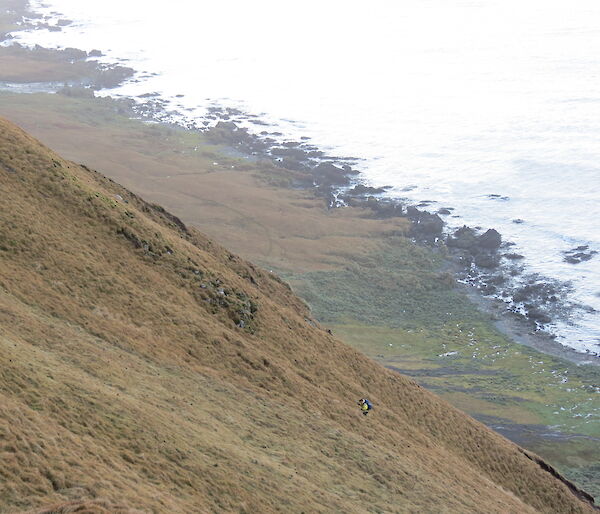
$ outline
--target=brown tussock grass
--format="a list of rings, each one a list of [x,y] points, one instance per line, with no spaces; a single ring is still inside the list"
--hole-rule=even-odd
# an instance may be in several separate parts
[[[144,511],[139,511],[123,506],[118,505],[106,500],[98,499],[100,500],[86,501],[82,502],[76,501],[58,504],[40,509],[31,510],[24,514],[114,514],[140,514]]]
[[[518,447],[402,376],[385,369],[340,342],[310,320],[305,306],[277,277],[250,264],[101,175],[64,160],[6,121],[0,121],[0,459],[0,509],[4,512],[54,512],[47,505],[88,509],[135,509],[146,512],[537,512],[591,512],[593,508],[573,495],[566,486],[520,452]],[[372,414],[363,418],[354,402],[367,394],[377,406]]]

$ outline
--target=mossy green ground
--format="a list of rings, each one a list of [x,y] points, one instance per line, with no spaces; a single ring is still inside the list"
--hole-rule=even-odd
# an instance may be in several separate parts
[[[343,270],[314,272],[301,274],[283,273],[297,292],[308,301],[316,317],[328,325],[337,336],[381,363],[411,376],[455,405],[521,444],[538,452],[596,497],[600,496],[600,475],[597,463],[600,457],[600,369],[592,366],[578,366],[513,342],[494,328],[488,316],[480,312],[451,282],[442,269],[441,259],[425,249],[416,247],[403,237],[392,237],[382,244],[379,251]]]
[[[252,259],[279,272],[310,305],[316,318],[330,327],[338,337],[385,365],[411,376],[458,407],[502,432],[520,444],[537,452],[594,496],[600,497],[600,474],[597,464],[600,460],[600,371],[597,367],[577,366],[514,343],[496,330],[486,315],[479,312],[460,290],[454,287],[452,277],[444,271],[442,258],[400,236],[389,235],[375,244],[376,250],[359,252],[332,248],[328,250],[329,261],[326,270],[305,272],[280,267],[276,258]],[[127,109],[116,101],[69,98],[58,95],[20,95],[1,93],[0,112],[11,111],[32,125],[44,119],[54,120],[50,134],[56,133],[57,120],[68,120],[53,137],[64,138],[82,125],[97,127],[99,148],[110,139],[112,148],[139,148],[141,153],[171,166],[194,160],[198,165],[212,167],[216,155],[219,165],[214,171],[225,170],[243,162],[210,143],[201,134],[129,119]],[[252,168],[251,173],[261,173],[270,186],[276,186],[285,172],[268,166],[263,172]],[[160,188],[159,165],[156,169],[144,168]],[[122,183],[130,188],[137,178],[133,177]],[[129,151],[123,154],[123,161],[131,157]],[[208,216],[211,224],[218,219]]]

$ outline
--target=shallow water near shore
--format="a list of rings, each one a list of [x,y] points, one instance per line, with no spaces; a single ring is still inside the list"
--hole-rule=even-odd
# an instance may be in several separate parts
[[[586,0],[566,12],[562,3],[534,1],[525,6],[514,2],[426,2],[384,3],[372,10],[357,2],[306,3],[292,14],[271,0],[255,4],[231,1],[195,7],[181,0],[169,3],[169,9],[140,1],[85,3],[68,0],[33,2],[34,7],[52,17],[75,20],[59,32],[40,30],[19,35],[21,42],[103,51],[107,62],[126,59],[141,75],[110,94],[136,96],[154,91],[185,118],[202,117],[213,102],[255,113],[291,138],[307,137],[338,154],[365,158],[357,164],[372,185],[393,185],[390,194],[417,202],[430,201],[429,210],[450,206],[456,208],[445,220],[451,225],[470,224],[497,228],[525,259],[527,271],[573,283],[571,300],[590,307],[555,325],[558,341],[581,351],[599,352],[600,333],[600,254],[576,265],[564,261],[564,252],[580,246],[600,251],[597,221],[600,215],[600,150],[595,143],[600,135],[600,90],[597,84],[600,64],[594,52],[600,43],[600,5]]]

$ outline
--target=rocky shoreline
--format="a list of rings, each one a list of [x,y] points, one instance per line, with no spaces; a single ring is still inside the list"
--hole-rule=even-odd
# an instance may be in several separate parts
[[[600,351],[596,354],[579,352],[558,342],[548,329],[557,320],[566,320],[578,306],[564,299],[570,289],[570,285],[535,274],[528,274],[522,264],[523,256],[514,252],[512,243],[505,240],[495,228],[484,229],[465,226],[450,231],[443,217],[451,214],[453,208],[445,208],[433,213],[402,200],[385,196],[387,187],[377,188],[365,185],[359,172],[351,166],[359,159],[331,157],[308,142],[282,140],[281,134],[265,131],[255,134],[241,124],[247,124],[248,115],[236,109],[213,107],[210,111],[209,121],[201,128],[213,142],[230,146],[245,155],[267,160],[288,172],[292,187],[310,188],[325,201],[329,208],[358,207],[368,209],[375,218],[404,218],[411,222],[410,235],[415,243],[426,246],[444,257],[459,284],[471,286],[465,289],[480,308],[491,315],[499,329],[519,342],[573,362],[600,365]],[[580,261],[591,258],[593,254],[584,248],[578,248],[566,256]]]
[[[54,49],[45,48],[38,45],[31,48],[24,46],[13,40],[12,31],[41,30],[59,31],[73,22],[63,18],[54,19],[32,11],[28,0],[11,0],[0,15],[0,82],[9,84],[52,83],[52,89],[58,89],[58,85],[95,90],[115,87],[133,76],[134,69],[118,64],[104,64],[98,60],[104,55],[98,50],[84,51],[76,48]]]
[[[466,226],[450,231],[444,218],[452,213],[452,207],[429,213],[426,203],[415,206],[402,199],[386,197],[386,187],[375,188],[365,184],[359,171],[355,169],[357,158],[330,156],[305,137],[298,141],[288,140],[280,132],[264,130],[269,125],[255,115],[232,108],[212,105],[203,119],[184,122],[173,112],[168,110],[168,103],[151,92],[136,99],[115,99],[118,111],[149,120],[182,125],[187,129],[202,131],[211,142],[231,148],[238,155],[267,162],[285,172],[285,185],[294,188],[310,189],[325,202],[328,208],[364,208],[375,218],[402,218],[410,222],[410,235],[415,243],[426,246],[446,258],[448,270],[452,271],[458,283],[473,286],[468,290],[485,300],[480,306],[490,313],[486,305],[494,305],[492,317],[511,319],[510,323],[496,323],[498,327],[514,339],[542,351],[553,352],[574,362],[600,364],[600,352],[584,354],[559,344],[548,330],[556,320],[566,320],[577,306],[564,300],[570,286],[538,275],[527,274],[522,263],[523,257],[511,249],[512,243],[503,240],[502,236],[494,227],[486,230]],[[113,88],[134,76],[134,70],[123,66],[102,64],[96,59],[102,55],[99,51],[86,52],[76,49],[55,50],[38,47],[30,49],[14,44],[0,49],[0,59],[32,60],[52,64],[52,70],[41,77],[31,73],[12,77],[8,71],[0,72],[0,80],[24,84],[44,81],[65,84],[57,92],[68,96],[93,98],[95,90]],[[587,248],[579,247],[565,253],[565,260],[574,264],[592,258],[595,253]],[[36,16],[28,11],[27,2],[14,2],[21,5],[21,14],[33,20]],[[48,28],[45,20],[37,19],[30,27]],[[65,20],[52,30],[60,30],[69,20]]]
[[[559,343],[547,328],[556,320],[565,320],[578,307],[564,299],[570,289],[570,285],[535,274],[527,274],[522,263],[523,257],[512,249],[513,243],[503,240],[502,236],[494,227],[486,230],[464,226],[451,231],[442,217],[451,214],[453,208],[445,208],[433,213],[402,200],[385,196],[387,187],[372,187],[365,184],[360,174],[353,166],[359,159],[354,158],[329,156],[306,139],[298,141],[285,140],[280,132],[252,132],[248,126],[265,124],[258,118],[236,109],[216,106],[209,109],[209,114],[196,128],[203,131],[213,143],[229,146],[241,154],[256,159],[268,160],[275,166],[284,169],[289,176],[291,187],[311,189],[326,202],[328,208],[358,207],[368,209],[375,218],[403,218],[410,221],[412,238],[416,244],[423,245],[444,256],[458,283],[471,286],[465,289],[480,308],[491,315],[499,329],[519,342],[573,362],[600,365],[600,354],[582,353]],[[579,261],[589,259],[593,254],[583,247],[566,256]],[[137,110],[145,116],[157,111],[154,104],[150,109],[138,106]]]

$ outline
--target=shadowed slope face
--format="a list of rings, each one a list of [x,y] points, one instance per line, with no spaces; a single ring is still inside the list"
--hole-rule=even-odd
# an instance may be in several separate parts
[[[0,453],[0,511],[40,510],[62,502],[65,512],[81,501],[90,511],[219,512],[535,512],[592,512],[592,507],[516,447],[402,376],[387,371],[341,343],[312,323],[305,307],[280,280],[229,253],[156,206],[149,205],[101,175],[61,159],[10,124],[0,121]],[[355,402],[366,394],[376,406],[371,415],[362,417]]]

